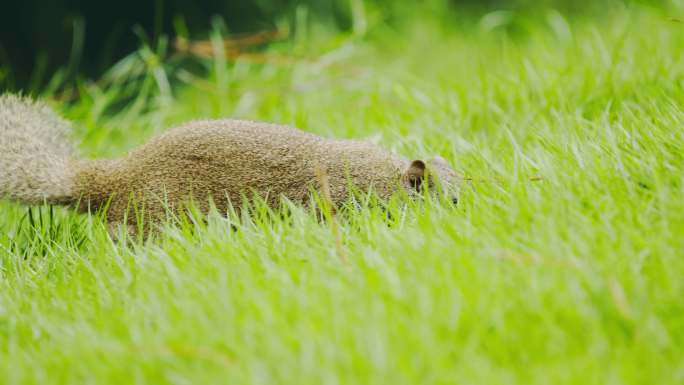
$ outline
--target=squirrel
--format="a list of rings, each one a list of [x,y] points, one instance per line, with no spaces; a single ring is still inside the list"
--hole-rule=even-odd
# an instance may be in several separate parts
[[[364,192],[373,191],[383,201],[402,189],[412,196],[421,195],[426,185],[431,194],[439,194],[457,203],[459,175],[439,156],[427,161],[405,159],[376,145],[362,141],[323,138],[291,127],[268,123],[229,119],[192,121],[163,133],[119,159],[84,160],[77,157],[73,145],[68,138],[71,125],[45,105],[23,97],[7,94],[0,97],[0,199],[7,199],[29,205],[49,204],[69,206],[83,213],[106,207],[106,218],[110,225],[126,224],[135,229],[138,218],[131,209],[131,202],[138,203],[145,213],[144,219],[155,223],[165,218],[169,208],[177,210],[190,199],[205,213],[213,204],[221,213],[227,213],[231,204],[255,194],[261,197],[271,206],[277,206],[283,198],[305,205],[310,204],[310,193],[319,187],[318,172],[326,173],[329,186],[329,197],[334,207],[343,204],[349,197],[349,186],[354,186]]]

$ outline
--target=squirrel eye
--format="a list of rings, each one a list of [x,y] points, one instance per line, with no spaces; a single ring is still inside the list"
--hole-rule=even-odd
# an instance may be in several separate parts
[[[409,182],[412,188],[419,192],[422,192],[423,188],[423,179],[421,178],[411,178],[410,177]]]

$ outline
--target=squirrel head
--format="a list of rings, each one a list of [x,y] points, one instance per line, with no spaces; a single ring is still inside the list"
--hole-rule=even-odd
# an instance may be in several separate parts
[[[408,191],[410,196],[422,195],[426,189],[432,197],[447,199],[456,205],[459,198],[459,186],[461,178],[459,174],[451,168],[444,158],[439,156],[435,156],[427,162],[418,159],[411,162],[404,174],[403,179],[404,186]]]

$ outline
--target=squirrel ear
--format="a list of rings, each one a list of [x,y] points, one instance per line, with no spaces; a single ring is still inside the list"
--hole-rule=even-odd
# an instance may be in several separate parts
[[[426,165],[422,160],[415,160],[411,162],[411,163],[406,172],[406,177],[412,187],[418,189],[421,185],[425,177]]]

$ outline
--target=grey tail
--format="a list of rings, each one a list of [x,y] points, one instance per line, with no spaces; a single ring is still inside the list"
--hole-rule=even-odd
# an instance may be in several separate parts
[[[55,204],[65,204],[73,201],[74,150],[67,136],[70,130],[70,124],[61,118],[48,107],[24,97],[6,94],[0,96],[0,199],[8,199],[30,205],[46,203]]]

